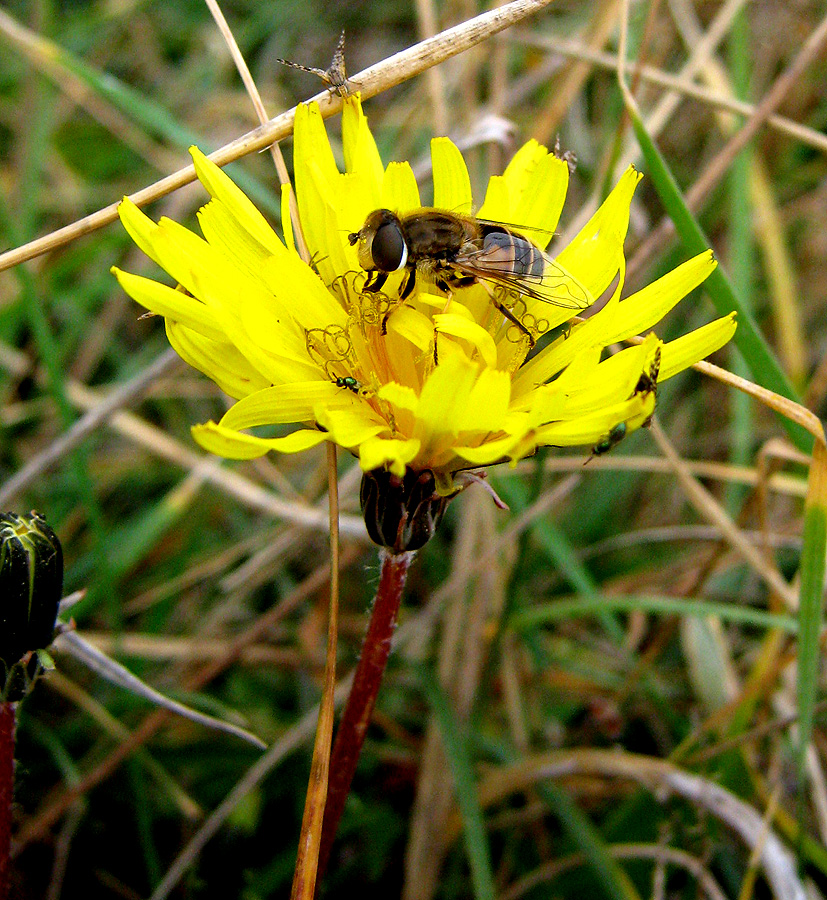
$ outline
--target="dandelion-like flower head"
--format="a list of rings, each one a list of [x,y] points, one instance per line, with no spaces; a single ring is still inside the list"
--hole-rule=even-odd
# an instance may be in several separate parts
[[[426,277],[417,277],[411,294],[400,300],[410,271],[393,272],[377,291],[359,262],[358,234],[371,213],[384,208],[402,217],[423,207],[409,163],[383,165],[357,95],[345,99],[342,127],[345,172],[339,171],[317,106],[299,106],[294,125],[294,170],[299,218],[310,262],[302,261],[290,224],[288,190],[283,190],[284,243],[234,182],[194,147],[192,153],[198,177],[213,199],[198,214],[203,239],[167,218],[155,224],[126,199],[119,208],[122,221],[137,244],[178,282],[177,288],[115,269],[123,289],[149,310],[165,317],[168,338],[182,358],[207,375],[237,401],[220,421],[194,426],[193,436],[205,449],[228,458],[250,459],[271,451],[297,452],[330,440],[358,456],[363,471],[397,485],[413,477],[420,503],[430,490],[436,507],[466,484],[461,472],[507,460],[513,463],[544,445],[609,447],[618,437],[645,424],[654,412],[657,385],[725,344],[735,331],[734,316],[722,318],[666,344],[653,334],[609,356],[605,348],[647,332],[669,309],[706,278],[716,264],[711,252],[702,253],[623,301],[625,239],[632,196],[641,175],[631,167],[569,246],[550,250],[561,290],[596,298],[611,294],[597,313],[573,320],[573,307],[512,287],[493,302],[492,287],[482,281],[447,293]],[[483,203],[475,211],[467,168],[457,147],[445,137],[432,141],[434,208],[503,223],[544,251],[557,226],[570,177],[567,163],[533,140],[522,146],[501,176],[491,177]],[[378,533],[367,524],[375,540],[394,546],[386,531],[403,528],[412,511],[402,507]],[[296,425],[288,435],[267,438],[248,431],[262,425]],[[382,506],[382,487],[378,500],[369,483],[367,503]]]

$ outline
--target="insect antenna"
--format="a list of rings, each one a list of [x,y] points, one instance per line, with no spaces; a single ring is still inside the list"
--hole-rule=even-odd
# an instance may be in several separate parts
[[[276,58],[276,61],[286,66],[313,74],[320,78],[327,86],[330,91],[336,93],[343,98],[347,97],[352,91],[353,84],[349,80],[346,73],[344,54],[345,40],[345,31],[342,29],[330,66],[325,70],[315,67],[310,67],[281,58]]]

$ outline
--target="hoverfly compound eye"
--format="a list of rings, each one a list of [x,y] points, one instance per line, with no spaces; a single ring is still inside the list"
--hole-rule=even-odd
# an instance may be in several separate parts
[[[408,257],[408,250],[399,223],[395,221],[389,221],[382,224],[378,227],[372,241],[371,250],[374,265],[381,271],[386,272],[396,271],[405,267]]]

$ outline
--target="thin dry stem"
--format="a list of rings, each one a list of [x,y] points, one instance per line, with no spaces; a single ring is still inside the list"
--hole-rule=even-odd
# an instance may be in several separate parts
[[[686,205],[693,212],[697,211],[730,167],[734,159],[749,143],[798,82],[805,71],[818,57],[827,42],[827,15],[808,37],[791,64],[777,78],[756,108],[754,113],[707,165],[703,173],[684,194]],[[664,218],[639,248],[627,266],[627,275],[631,277],[676,230],[670,218]],[[625,72],[625,28],[621,28],[621,48],[618,60],[618,79],[626,104],[630,109],[637,110],[637,103],[626,85]]]
[[[650,64],[642,64],[635,67],[635,73],[643,80],[705,103],[713,108],[747,117],[752,116],[756,108],[754,104],[697,84],[686,73],[672,74]],[[520,31],[511,38],[515,42],[527,46],[548,50],[561,55],[586,62],[605,70],[616,71],[618,64],[617,54],[597,50],[581,41],[564,39],[553,36],[538,35]],[[767,126],[821,152],[827,153],[827,135],[779,114],[774,113],[767,118]]]
[[[691,476],[671,443],[655,419],[652,423],[651,431],[662,452],[672,466],[687,499],[704,518],[717,526],[730,544],[786,603],[788,609],[794,611],[798,606],[797,592],[783,579],[777,569],[769,564],[760,551],[745,539],[741,532],[723,508],[707,490],[695,479]]]
[[[545,109],[536,116],[531,136],[543,143],[553,144],[559,125],[571,106],[574,99],[580,92],[591,71],[589,63],[581,59],[569,67],[558,88],[552,95]],[[610,0],[610,2],[594,5],[594,16],[590,24],[587,39],[589,48],[600,48],[605,44],[616,25],[619,6],[619,0]]]
[[[761,866],[775,896],[781,900],[806,900],[806,894],[797,874],[794,856],[765,823],[762,816],[751,806],[710,780],[684,771],[668,762],[648,757],[609,750],[575,750],[556,752],[535,756],[509,767],[495,770],[483,776],[479,785],[480,804],[485,808],[500,801],[511,794],[550,778],[560,778],[582,775],[629,780],[635,782],[662,797],[666,794],[675,794],[715,817],[739,835],[749,848],[760,846]],[[455,835],[458,823],[454,822]]]
[[[650,844],[614,844],[606,847],[606,851],[612,858],[633,860],[646,859],[683,868],[698,881],[699,886],[710,900],[727,900],[727,896],[702,861],[692,856],[684,850],[669,846]],[[499,900],[517,900],[541,884],[552,881],[569,870],[586,865],[588,861],[584,853],[578,853],[542,864],[531,873],[513,884],[499,896]]]
[[[337,471],[337,456],[335,444],[328,444],[328,465],[331,573],[327,649],[323,688],[312,758],[310,778],[307,791],[291,894],[292,900],[312,900],[315,892],[323,823],[327,800],[335,704],[339,595],[339,570]]]

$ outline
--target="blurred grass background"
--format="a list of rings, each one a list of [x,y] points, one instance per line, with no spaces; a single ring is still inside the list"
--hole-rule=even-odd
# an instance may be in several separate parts
[[[584,467],[588,454],[545,453],[490,478],[512,509],[504,514],[473,489],[457,500],[411,572],[402,618],[406,643],[391,661],[323,892],[328,897],[466,898],[481,892],[469,873],[469,856],[486,859],[501,897],[674,897],[771,895],[744,842],[696,804],[654,795],[625,781],[594,776],[526,785],[485,807],[477,783],[553,749],[611,748],[670,760],[735,793],[763,814],[770,807],[776,829],[797,849],[814,892],[827,886],[827,794],[823,774],[827,737],[818,719],[804,786],[795,779],[795,626],[792,611],[689,500],[649,434],[641,431]],[[83,632],[159,689],[215,714],[240,717],[270,744],[285,738],[318,700],[326,626],[325,451],[206,466],[188,431],[192,424],[220,416],[228,401],[201,375],[178,363],[154,381],[136,407],[103,424],[6,502],[9,509],[43,511],[64,542],[67,590],[88,591],[72,614]],[[90,3],[10,0],[0,11],[0,250],[59,228],[185,165],[189,143],[211,151],[258,124],[214,22],[200,0]],[[148,897],[202,823],[260,755],[238,741],[171,718],[149,735],[149,708],[58,654],[57,669],[23,706],[18,737],[16,895],[20,897]],[[524,25],[368,102],[365,107],[384,159],[411,159],[427,189],[429,137],[446,131],[464,148],[477,198],[526,137],[555,141],[579,157],[561,227],[576,223],[581,207],[605,194],[626,158],[638,158],[613,71],[619,3],[557,3]],[[168,348],[161,320],[146,317],[118,290],[109,266],[156,274],[115,224],[0,274],[0,481],[5,482],[114,388],[141,373]],[[825,412],[827,305],[827,66],[822,53],[777,112],[810,130],[793,135],[771,124],[737,160],[697,215],[742,301],[750,305],[784,370],[817,415]],[[681,454],[784,579],[798,569],[806,468],[779,451],[779,421],[763,407],[691,372],[660,390],[657,417]],[[277,64],[277,56],[325,69],[343,28],[350,74],[483,9],[471,3],[331,2],[222,4],[271,116],[320,90],[317,78]],[[821,3],[651,1],[631,7],[630,40],[634,60],[674,77],[695,61],[692,80],[705,91],[759,102],[826,13]],[[289,891],[310,759],[310,731],[234,809],[169,897],[265,899]],[[377,573],[376,551],[358,533],[358,475],[347,457],[340,460],[344,516],[340,672],[355,662]],[[709,98],[683,95],[654,137],[680,186],[689,189],[741,119],[723,116]],[[269,154],[258,154],[227,169],[277,225],[278,187]],[[627,248],[630,259],[664,212],[648,178],[636,196]],[[667,339],[714,318],[709,300],[698,290],[658,330]],[[148,210],[192,225],[205,194],[197,184],[170,195]],[[691,255],[672,239],[630,278],[629,293]],[[452,766],[469,810],[482,806],[476,846],[459,836]],[[666,88],[631,67],[637,99],[645,114],[657,108]],[[139,750],[114,764],[125,730],[148,730]],[[722,26],[710,61],[697,61],[703,37]],[[560,866],[536,886],[524,881],[551,863]],[[663,866],[671,846],[694,860]],[[717,361],[744,370],[734,350]],[[315,528],[302,524],[313,507],[321,511]]]

